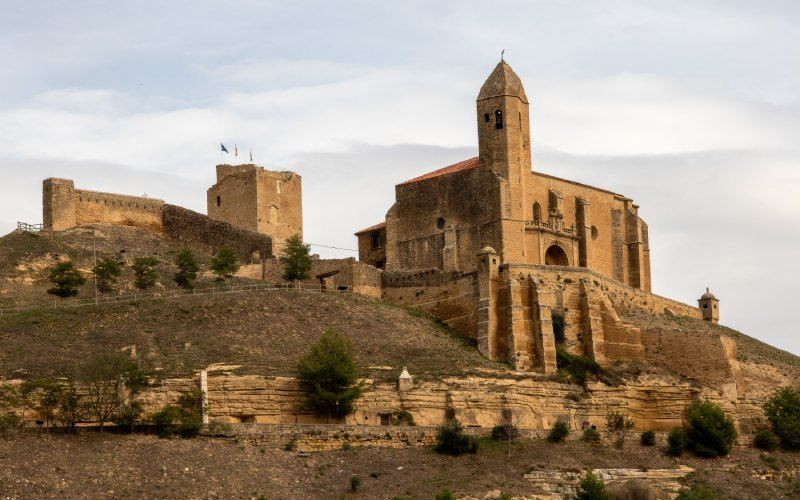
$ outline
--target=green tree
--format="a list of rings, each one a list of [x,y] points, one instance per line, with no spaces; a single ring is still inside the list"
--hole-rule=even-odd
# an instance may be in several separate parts
[[[605,484],[590,471],[587,471],[586,475],[580,482],[576,491],[576,500],[611,500],[611,496],[606,489]]]
[[[223,247],[219,251],[211,260],[211,269],[217,276],[216,281],[224,281],[234,275],[240,268],[236,255],[228,248]]]
[[[667,442],[667,454],[673,456],[680,456],[686,447],[686,442],[687,440],[685,430],[681,427],[674,427],[668,435]]]
[[[338,332],[329,329],[325,331],[317,344],[313,346],[309,352],[301,358],[298,367],[299,375],[306,392],[304,406],[321,414],[338,418],[353,412],[353,403],[362,393],[362,387],[357,382],[358,370],[350,342]]]
[[[184,249],[176,255],[175,265],[179,268],[174,277],[175,282],[181,287],[188,290],[193,289],[196,278],[200,267],[193,253],[189,249]]]
[[[78,367],[79,379],[86,390],[86,410],[100,425],[101,430],[106,422],[117,416],[119,412],[126,403],[124,389],[136,395],[141,390],[144,378],[137,365],[125,356],[116,354],[98,354],[90,357]]]
[[[72,262],[67,261],[58,263],[50,270],[49,280],[55,286],[47,290],[47,293],[63,298],[72,297],[78,295],[78,288],[84,285],[86,281],[78,269],[77,271]]]
[[[710,401],[695,401],[686,409],[686,429],[687,447],[700,456],[712,458],[718,456],[724,456],[729,454],[736,438],[737,432],[732,418],[726,414],[720,406]]]
[[[113,292],[117,279],[122,274],[122,265],[118,260],[111,258],[103,258],[93,267],[92,272],[94,274],[98,291],[102,293],[108,293]]]
[[[49,433],[50,424],[55,418],[56,411],[61,395],[62,386],[54,380],[49,378],[38,378],[23,383],[20,390],[21,396],[26,402],[28,407],[36,412],[44,418],[47,431]]]
[[[779,438],[783,447],[790,450],[796,450],[800,449],[800,390],[791,388],[781,388],[770,398],[764,406],[765,413],[772,427],[773,431]]]
[[[308,279],[311,268],[310,246],[303,243],[302,239],[297,234],[287,239],[284,244],[282,251],[283,253],[280,257],[280,262],[283,266],[283,278],[288,281],[304,280]]]
[[[158,263],[157,259],[153,257],[139,257],[134,259],[132,267],[135,277],[134,285],[141,290],[146,290],[152,288],[156,283],[158,279],[158,274],[155,268]]]

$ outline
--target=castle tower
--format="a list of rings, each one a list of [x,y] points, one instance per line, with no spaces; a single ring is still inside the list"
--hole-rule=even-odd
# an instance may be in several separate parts
[[[529,103],[520,79],[507,63],[501,60],[482,86],[477,99],[477,113],[480,166],[495,173],[500,181],[500,202],[502,245],[500,252],[502,262],[524,262],[524,242],[525,220],[530,219],[525,203],[531,169]]]
[[[719,320],[719,301],[711,291],[707,287],[705,292],[698,301],[699,308],[701,309],[704,320],[717,324]]]
[[[280,251],[286,239],[295,235],[302,237],[302,210],[301,177],[293,172],[279,172],[269,171],[252,163],[242,165],[216,165],[217,181],[207,192],[207,208],[209,217],[246,229],[268,235],[272,238],[276,255]]]

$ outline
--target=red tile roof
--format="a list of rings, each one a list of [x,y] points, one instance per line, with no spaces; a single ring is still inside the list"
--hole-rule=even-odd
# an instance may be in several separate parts
[[[386,224],[385,222],[382,222],[377,224],[361,230],[355,233],[356,236],[374,231],[385,228]]]
[[[401,185],[429,179],[461,171],[477,168],[479,165],[479,157],[474,157],[439,169],[401,183]]]

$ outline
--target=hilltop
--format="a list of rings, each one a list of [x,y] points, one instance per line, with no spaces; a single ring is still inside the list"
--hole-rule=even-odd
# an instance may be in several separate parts
[[[172,277],[175,268],[172,262],[179,251],[186,247],[152,231],[130,226],[95,224],[76,227],[64,231],[35,233],[20,231],[15,231],[0,238],[0,308],[53,301],[54,297],[45,292],[51,285],[48,281],[49,268],[61,260],[71,260],[88,279],[95,258],[116,257],[129,264],[135,257],[150,256],[155,257],[160,261],[157,269],[160,277],[156,290],[177,289]],[[133,273],[129,266],[125,266],[118,284],[118,293],[134,292]],[[200,249],[190,247],[205,271],[212,256]],[[79,292],[78,298],[94,297],[94,292],[92,280],[88,280]],[[213,285],[213,277],[206,273],[200,276],[197,283],[198,287]],[[249,283],[246,279],[234,278],[234,283]]]

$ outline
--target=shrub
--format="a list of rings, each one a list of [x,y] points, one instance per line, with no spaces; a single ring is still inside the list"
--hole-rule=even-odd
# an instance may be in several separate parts
[[[394,410],[391,414],[390,421],[393,426],[415,426],[413,415],[409,411],[405,410]]]
[[[178,419],[180,415],[180,411],[177,407],[170,405],[165,405],[162,409],[152,415],[151,420],[154,425],[156,433],[160,436],[164,437],[172,433],[174,424]]]
[[[644,480],[630,480],[623,483],[609,488],[611,496],[614,500],[657,500],[658,496],[656,490]]]
[[[128,432],[133,432],[137,424],[139,424],[143,410],[142,406],[138,401],[133,401],[124,405],[114,419],[115,423],[119,429]]]
[[[776,434],[771,430],[767,428],[762,428],[754,434],[753,446],[764,451],[773,451],[777,449],[780,444],[780,440]]]
[[[558,443],[563,442],[569,433],[569,429],[566,423],[562,421],[557,421],[553,426],[546,440],[552,443]]]
[[[212,258],[210,266],[211,270],[217,275],[216,281],[224,281],[234,275],[239,269],[239,264],[235,254],[228,248],[223,247],[218,251],[217,255]]]
[[[687,440],[685,430],[681,427],[675,427],[670,432],[667,439],[667,454],[674,456],[680,456],[686,447]]]
[[[77,295],[79,287],[84,285],[86,281],[78,269],[77,271],[72,262],[67,261],[56,264],[50,271],[49,280],[55,286],[47,290],[48,294],[54,295],[63,299]]]
[[[676,500],[716,500],[718,497],[715,491],[711,488],[703,483],[693,483],[689,489],[683,489],[676,498]]]
[[[456,500],[456,498],[454,494],[448,489],[444,489],[444,490],[435,496],[435,500]]]
[[[437,443],[434,449],[437,453],[457,456],[466,453],[476,453],[478,448],[478,440],[465,434],[462,425],[456,419],[440,426],[437,436]]]
[[[362,387],[356,383],[358,371],[350,342],[338,332],[329,329],[322,336],[319,342],[311,348],[311,351],[302,357],[299,363],[298,369],[301,381],[305,389],[305,407],[312,409],[318,413],[339,418],[352,412],[354,402],[362,393]]]
[[[605,485],[602,480],[598,479],[591,471],[587,471],[586,475],[580,482],[576,491],[576,500],[611,500],[611,496],[607,491]]]
[[[772,427],[773,432],[777,435],[780,440],[782,447],[789,450],[796,450],[800,449],[800,389],[782,388],[777,390],[774,396],[768,400],[764,407],[765,413]]]
[[[189,249],[185,249],[177,254],[175,261],[178,270],[174,276],[175,282],[181,287],[185,289],[190,290],[194,288],[194,284],[200,267],[193,253]]]
[[[210,435],[217,436],[225,436],[231,432],[232,428],[229,423],[218,420],[211,420],[207,426],[207,431]]]
[[[18,414],[10,412],[2,412],[0,415],[0,433],[5,433],[13,429],[19,428],[22,424],[22,420]]]
[[[294,235],[287,239],[283,247],[279,261],[283,266],[283,278],[288,281],[303,280],[308,279],[311,268],[310,246],[303,243],[299,235]]]
[[[583,431],[582,439],[585,443],[592,444],[601,444],[601,438],[600,434],[596,429],[592,428],[588,428]]]
[[[607,431],[614,441],[614,446],[619,449],[623,448],[625,440],[629,431],[635,426],[634,421],[620,413],[614,412],[610,412],[607,416]]]
[[[496,441],[510,441],[516,439],[519,435],[519,431],[515,425],[509,423],[509,424],[500,425],[493,427],[491,434],[491,438]]]
[[[641,446],[655,446],[656,442],[656,437],[654,431],[645,431],[641,435],[640,440]]]
[[[117,279],[122,274],[122,265],[116,259],[110,258],[103,258],[91,269],[96,281],[97,290],[102,293],[106,293],[113,292]]]
[[[687,424],[686,428],[687,448],[692,449],[698,456],[712,458],[729,454],[737,435],[733,420],[724,411],[719,405],[708,401],[696,401],[689,406],[686,411]]]
[[[283,448],[286,451],[295,451],[296,449],[296,440],[297,439],[293,438],[285,444]]]
[[[556,346],[557,363],[557,367],[560,373],[568,375],[573,382],[584,386],[589,375],[594,376],[608,385],[619,385],[619,379],[604,369],[596,362],[584,356],[576,355],[569,353],[564,347]]]
[[[157,259],[153,257],[139,257],[134,259],[132,266],[131,266],[134,272],[134,283],[137,288],[141,290],[146,290],[155,286],[158,279],[158,274],[155,268],[158,263]]]
[[[358,490],[361,485],[361,479],[360,477],[356,475],[352,475],[349,482],[351,491],[354,492],[358,491]]]
[[[180,424],[180,431],[181,437],[187,438],[196,436],[202,428],[202,422],[204,406],[203,394],[198,387],[187,392],[181,394],[178,399],[179,413],[178,419]]]

